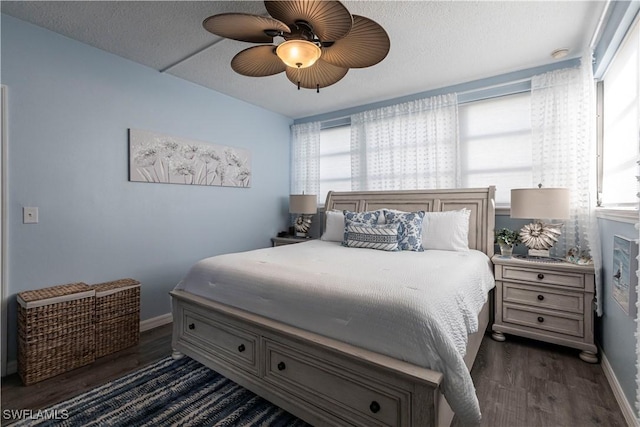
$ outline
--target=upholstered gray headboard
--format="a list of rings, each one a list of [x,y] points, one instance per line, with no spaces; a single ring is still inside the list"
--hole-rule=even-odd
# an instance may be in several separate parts
[[[495,202],[495,186],[483,188],[422,190],[329,192],[325,204],[325,210],[335,209],[339,210],[362,211],[376,210],[382,208],[395,209],[405,211],[414,211],[423,210],[427,212],[436,212],[462,209],[466,208],[471,211],[469,229],[469,247],[483,252],[491,257],[494,252]]]

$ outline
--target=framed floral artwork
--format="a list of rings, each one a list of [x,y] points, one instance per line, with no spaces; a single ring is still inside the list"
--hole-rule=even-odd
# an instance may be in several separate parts
[[[236,187],[250,187],[251,181],[251,155],[248,150],[234,147],[214,144],[149,131],[134,129],[129,129],[129,180],[137,182]]]

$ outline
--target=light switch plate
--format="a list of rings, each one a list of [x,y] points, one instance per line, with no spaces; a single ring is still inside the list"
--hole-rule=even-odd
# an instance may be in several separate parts
[[[23,207],[23,223],[26,224],[37,224],[38,222],[38,207]]]

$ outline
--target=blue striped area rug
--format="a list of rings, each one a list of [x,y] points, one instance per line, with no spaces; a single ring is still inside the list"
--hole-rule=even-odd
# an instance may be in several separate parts
[[[168,357],[156,363],[42,411],[33,411],[31,418],[20,421],[15,426],[203,426],[263,426],[300,427],[309,425],[283,410],[188,357],[178,360]]]

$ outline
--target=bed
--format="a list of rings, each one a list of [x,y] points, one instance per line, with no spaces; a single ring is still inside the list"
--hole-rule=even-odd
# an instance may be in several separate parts
[[[326,210],[361,212],[388,209],[409,212],[422,210],[428,212],[468,211],[468,252],[457,252],[436,250],[391,252],[344,247],[338,242],[316,240],[299,244],[219,256],[203,260],[195,264],[184,279],[171,293],[173,304],[173,357],[189,356],[314,425],[401,426],[448,426],[454,417],[449,402],[464,423],[478,421],[479,410],[469,372],[490,319],[491,303],[488,293],[494,284],[489,258],[493,255],[494,187],[473,189],[396,191],[390,192],[330,192],[325,205]],[[423,290],[420,277],[432,277],[430,287]],[[453,292],[454,298],[445,299],[447,292]],[[446,286],[432,287],[443,282]]]

